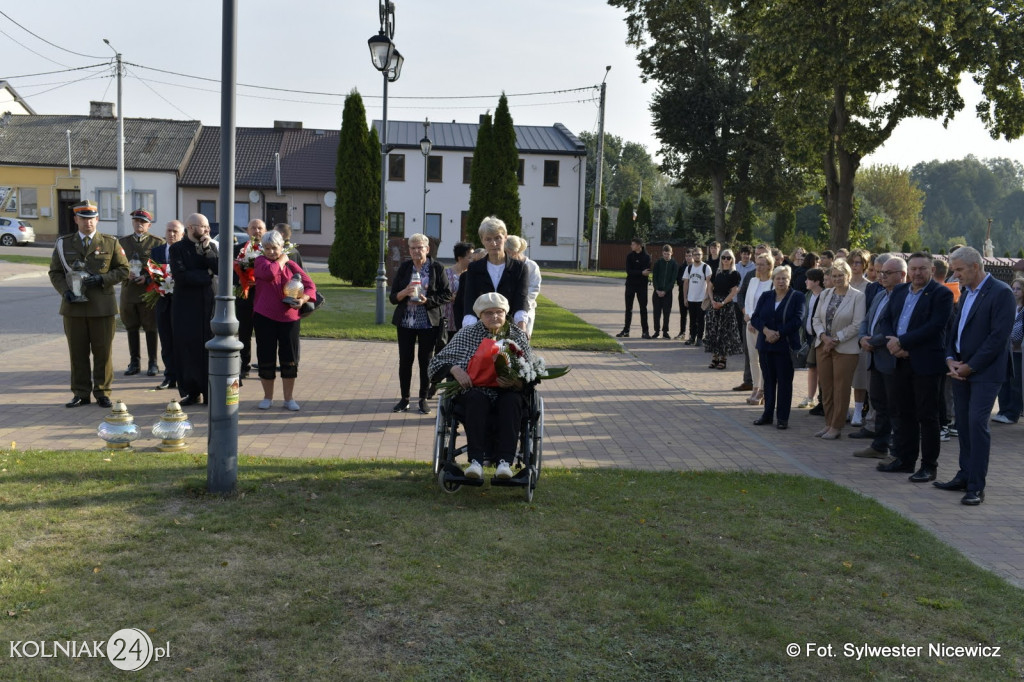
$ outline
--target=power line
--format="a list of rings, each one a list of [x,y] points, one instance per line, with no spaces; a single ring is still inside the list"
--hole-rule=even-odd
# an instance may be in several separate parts
[[[100,67],[105,67],[109,66],[109,62],[106,61],[102,63],[79,67],[70,67],[65,69],[59,70],[12,76],[0,76],[0,80],[9,80],[23,78],[28,78],[46,75],[51,75],[61,73],[66,73]]]
[[[83,54],[69,50],[59,45],[53,43],[38,35],[19,23],[0,9],[0,14],[14,24],[31,35],[45,43],[51,46],[74,55],[91,59],[103,59],[103,57]]]
[[[51,63],[67,68],[68,65],[54,60],[34,50],[18,40],[5,31],[0,30],[0,34],[4,35],[10,40],[31,53]]]
[[[166,98],[151,86],[150,86],[148,82],[135,74],[126,70],[126,74],[138,80],[150,90],[154,94],[176,110],[190,120],[195,120],[195,118],[190,115],[175,104]]]

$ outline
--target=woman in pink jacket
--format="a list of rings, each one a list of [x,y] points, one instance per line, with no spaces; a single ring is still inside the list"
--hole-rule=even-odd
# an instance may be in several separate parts
[[[275,367],[280,364],[285,409],[297,411],[301,408],[292,396],[298,368],[300,323],[299,310],[303,304],[316,296],[315,286],[307,274],[284,253],[284,238],[277,231],[268,231],[262,238],[263,255],[256,258],[254,265],[254,280],[253,326],[257,347],[258,372],[265,396],[258,404],[259,409],[269,409],[273,403]],[[302,280],[303,292],[288,303],[284,302],[284,286],[297,275]]]

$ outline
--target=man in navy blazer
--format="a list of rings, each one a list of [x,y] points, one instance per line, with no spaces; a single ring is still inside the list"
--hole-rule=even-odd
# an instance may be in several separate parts
[[[961,296],[947,344],[946,361],[952,384],[960,450],[959,471],[951,481],[934,484],[939,488],[965,492],[961,503],[973,506],[983,503],[991,440],[989,422],[994,402],[1005,376],[1010,353],[1009,339],[1014,317],[1015,301],[1010,287],[985,272],[981,254],[971,247],[961,247],[950,255],[951,269],[960,282]]]
[[[898,286],[902,285],[906,275],[906,261],[887,253],[876,256],[875,269],[878,287],[860,327],[860,348],[870,353],[869,368],[870,384],[868,390],[875,416],[874,430],[870,431],[863,427],[860,432],[849,434],[853,438],[872,438],[871,445],[854,453],[857,457],[884,458],[890,452],[890,435],[894,432],[887,397],[887,384],[895,370],[895,360],[887,347],[888,340],[882,331],[880,322],[889,302],[889,297]]]
[[[894,439],[895,461],[878,467],[880,471],[911,473],[910,482],[935,481],[940,447],[939,397],[941,393],[941,378],[945,370],[945,326],[952,310],[952,291],[932,279],[932,260],[929,254],[916,252],[908,260],[909,283],[894,288],[881,320],[881,331],[887,338],[886,347],[895,360],[887,398],[891,418],[896,425]],[[921,458],[921,469],[914,470],[919,450]]]
[[[164,378],[161,384],[157,386],[157,391],[177,387],[177,382],[174,357],[174,350],[173,333],[171,319],[172,294],[167,294],[157,300],[155,312],[160,344],[161,359],[164,365]],[[179,220],[173,220],[167,223],[165,234],[166,242],[154,248],[151,253],[151,257],[154,262],[161,264],[169,264],[169,249],[171,245],[181,240],[184,234],[184,226]]]

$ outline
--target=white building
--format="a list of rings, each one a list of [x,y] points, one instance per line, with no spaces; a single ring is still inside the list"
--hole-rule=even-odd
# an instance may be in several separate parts
[[[388,121],[387,207],[389,216],[389,236],[408,236],[420,232],[440,240],[438,258],[451,259],[453,245],[459,241],[471,241],[477,227],[465,225],[470,195],[470,170],[479,124],[430,122],[425,131],[423,122]],[[514,126],[519,154],[519,192],[523,234],[530,244],[528,256],[542,265],[575,265],[580,254],[587,253],[583,245],[585,162],[585,145],[561,123],[550,126]],[[429,159],[423,156],[420,145],[425,132],[432,144]],[[373,121],[379,135],[381,121]]]

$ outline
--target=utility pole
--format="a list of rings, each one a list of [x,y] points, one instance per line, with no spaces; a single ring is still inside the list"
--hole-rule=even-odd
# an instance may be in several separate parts
[[[592,223],[592,233],[591,237],[593,248],[593,269],[599,269],[599,255],[601,236],[602,183],[603,177],[604,133],[606,94],[606,79],[611,68],[609,64],[606,68],[606,73],[601,85],[599,112],[599,124],[596,166],[596,178],[594,194],[594,213]]]
[[[121,53],[112,47],[108,39],[102,39],[115,53],[116,57],[117,83],[117,163],[118,189],[118,214],[116,232],[118,237],[131,233],[124,224],[125,204],[124,130],[124,124],[122,100],[122,77],[123,69]]]

